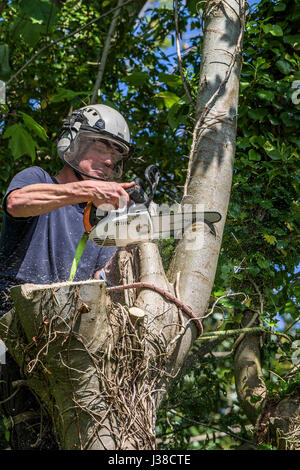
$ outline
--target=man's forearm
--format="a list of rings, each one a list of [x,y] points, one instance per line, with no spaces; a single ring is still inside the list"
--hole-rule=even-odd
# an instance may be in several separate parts
[[[14,217],[28,217],[37,216],[68,205],[84,202],[87,202],[93,196],[88,184],[82,184],[82,182],[71,182],[73,183],[59,184],[37,184],[29,185],[11,192],[7,197],[6,206],[8,213]]]

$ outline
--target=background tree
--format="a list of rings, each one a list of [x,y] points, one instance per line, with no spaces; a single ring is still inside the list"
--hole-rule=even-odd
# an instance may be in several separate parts
[[[260,321],[272,328],[283,327],[293,334],[298,317],[299,293],[296,269],[299,263],[297,230],[299,221],[297,214],[299,127],[298,110],[293,83],[299,79],[299,39],[296,25],[299,18],[299,2],[261,1],[248,17],[244,42],[236,156],[230,205],[210,306],[219,299],[205,325],[206,330],[229,329],[240,325],[243,317],[259,313]],[[33,163],[55,173],[61,164],[55,156],[55,136],[68,109],[78,107],[89,100],[93,90],[103,46],[111,23],[112,13],[68,38],[66,36],[112,8],[112,2],[90,2],[87,6],[66,0],[58,11],[56,3],[19,1],[2,6],[1,78],[8,82],[7,102],[2,123],[1,163],[2,193],[15,172]],[[105,103],[112,102],[129,117],[137,149],[135,171],[139,174],[151,162],[159,164],[163,176],[160,191],[160,198],[180,201],[186,176],[187,158],[192,144],[191,133],[194,129],[193,110],[182,81],[182,70],[194,101],[197,97],[202,46],[202,6],[193,0],[179,8],[178,27],[181,34],[188,30],[197,32],[182,57],[182,68],[173,67],[164,47],[171,41],[175,41],[173,4],[163,2],[137,18],[136,2],[127,5],[129,15],[120,16],[116,35],[112,41],[114,60],[107,61],[100,99]],[[239,393],[240,403],[235,398],[232,383],[234,369],[232,355],[223,352],[232,349],[232,340],[228,339],[219,346],[203,345],[200,341],[195,343],[182,378],[169,393],[160,411],[157,430],[164,446],[204,448],[235,446],[235,439],[256,441],[255,431],[240,405],[246,406],[244,397]],[[265,336],[263,350],[263,378],[272,403],[277,403],[282,396],[295,394],[299,380],[290,358],[295,352],[288,343],[273,337]],[[38,51],[57,39],[64,39],[44,51],[9,83],[18,70]],[[175,244],[171,241],[159,246],[166,268]],[[258,442],[282,446],[269,434],[260,431]],[[201,440],[209,428],[218,436],[214,441]],[[226,295],[243,291],[247,296],[247,303],[242,303],[243,297]],[[201,439],[190,443],[191,435],[201,434]],[[253,420],[253,405],[246,413]],[[130,169],[127,174],[130,179],[134,173]],[[256,405],[261,405],[261,400],[255,399]],[[260,422],[267,423],[263,414]],[[208,388],[216,393],[207,394]],[[224,319],[221,327],[218,320]]]

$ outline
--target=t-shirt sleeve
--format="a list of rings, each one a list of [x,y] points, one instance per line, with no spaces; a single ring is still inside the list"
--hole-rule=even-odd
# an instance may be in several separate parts
[[[14,220],[25,220],[30,219],[33,217],[21,218],[17,218],[13,217],[7,212],[6,205],[7,198],[10,193],[16,189],[20,189],[24,187],[29,185],[42,183],[46,183],[45,173],[40,167],[34,166],[21,171],[21,172],[17,173],[11,181],[2,202],[2,208],[9,219]]]

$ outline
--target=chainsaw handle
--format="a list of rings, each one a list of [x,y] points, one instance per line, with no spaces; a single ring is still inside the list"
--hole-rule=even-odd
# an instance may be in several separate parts
[[[148,207],[153,198],[160,178],[160,174],[158,168],[154,165],[149,165],[145,171],[145,178],[150,189],[150,194],[147,194],[144,190],[142,186],[143,181],[139,178],[135,178],[133,186],[124,190],[130,195],[130,201],[129,205],[136,204],[143,204]],[[96,216],[97,209],[92,202],[88,202],[86,207],[84,211],[83,220],[84,227],[86,232],[89,233],[95,225],[96,225],[100,218]],[[103,217],[107,216],[108,212],[103,212]]]
[[[97,219],[96,216],[97,209],[90,200],[86,206],[84,211],[83,218],[83,224],[86,232],[89,233],[99,220],[99,216]],[[129,194],[131,201],[134,201],[136,203],[145,203],[145,195],[144,191],[141,186],[142,180],[137,178],[135,181],[135,185],[124,190]],[[103,218],[109,213],[107,212],[103,212]]]
[[[91,224],[91,212],[93,207],[95,207],[91,201],[89,202],[88,202],[84,210],[83,219],[83,223],[85,230],[86,233],[89,233],[92,229],[93,228]]]

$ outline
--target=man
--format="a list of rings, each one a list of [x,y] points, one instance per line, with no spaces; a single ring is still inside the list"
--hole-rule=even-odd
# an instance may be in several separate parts
[[[13,305],[8,291],[12,286],[28,282],[36,284],[45,284],[67,281],[77,245],[84,232],[83,221],[84,208],[88,200],[101,209],[117,208],[129,202],[128,190],[135,182],[127,183],[119,182],[122,174],[123,161],[130,155],[130,135],[128,126],[124,118],[114,109],[104,105],[90,105],[75,111],[65,121],[57,142],[57,150],[64,163],[63,168],[56,177],[52,177],[44,170],[37,166],[26,169],[17,174],[11,182],[4,198],[3,205],[4,215],[0,243],[0,316],[6,313]],[[6,401],[2,406],[6,415],[15,417],[11,435],[11,448],[36,449],[49,449],[56,448],[56,444],[50,431],[41,439],[37,428],[37,441],[33,443],[22,419],[17,417],[25,416],[27,411],[36,411],[37,404],[33,396],[27,391],[22,389],[14,399]],[[86,280],[99,277],[108,281],[105,269],[115,252],[116,248],[101,248],[95,245],[89,240],[86,248],[80,260],[74,281]],[[10,383],[18,378],[19,371],[11,357],[7,354],[7,364],[2,367],[2,384],[0,381],[0,401],[14,393]],[[32,429],[41,423],[27,414],[31,419],[29,423]]]

